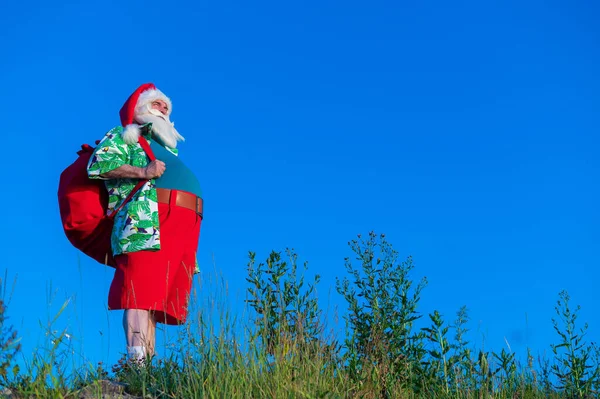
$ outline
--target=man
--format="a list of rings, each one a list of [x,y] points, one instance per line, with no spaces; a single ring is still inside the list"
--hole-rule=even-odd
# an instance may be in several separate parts
[[[170,121],[172,106],[170,99],[149,82],[141,86],[127,99],[120,112],[122,126],[115,127],[106,134],[94,151],[88,165],[88,176],[93,179],[104,179],[109,196],[108,213],[118,210],[114,218],[111,245],[116,264],[116,270],[109,292],[108,305],[111,310],[124,309],[123,324],[130,358],[138,360],[154,356],[156,323],[179,324],[185,323],[193,275],[196,270],[196,254],[202,217],[202,193],[197,178],[178,158],[177,143],[184,140]],[[146,140],[157,159],[149,161],[149,156],[142,146]],[[145,181],[142,187],[127,200],[139,180]]]

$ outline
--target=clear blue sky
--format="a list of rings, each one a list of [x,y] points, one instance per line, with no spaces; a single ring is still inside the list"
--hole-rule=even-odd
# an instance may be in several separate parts
[[[171,2],[114,0],[101,2],[8,2],[0,15],[1,64],[5,188],[3,192],[2,269],[8,271],[9,283],[18,276],[8,313],[23,339],[26,357],[47,339],[39,328],[69,297],[72,301],[56,325],[66,326],[86,360],[114,362],[123,346],[120,313],[106,311],[106,297],[113,271],[78,256],[61,231],[56,195],[59,173],[73,160],[80,143],[91,143],[119,123],[118,109],[140,83],[153,82],[174,101],[172,119],[187,141],[180,146],[181,157],[199,176],[206,200],[206,215],[198,255],[204,276],[216,269],[228,283],[231,307],[240,307],[244,297],[247,250],[264,260],[271,249],[295,248],[312,272],[323,276],[319,289],[324,303],[343,306],[334,290],[335,278],[344,276],[344,257],[352,255],[346,242],[372,230],[385,234],[403,258],[412,254],[416,265],[414,277],[428,276],[420,310],[425,315],[437,309],[450,321],[463,304],[469,308],[474,342],[499,351],[508,341],[513,350],[543,353],[556,338],[551,322],[558,293],[565,288],[582,308],[580,322],[590,322],[589,340],[600,341],[598,284],[600,280],[599,188],[600,30],[597,23],[600,9],[594,1],[314,2]]]

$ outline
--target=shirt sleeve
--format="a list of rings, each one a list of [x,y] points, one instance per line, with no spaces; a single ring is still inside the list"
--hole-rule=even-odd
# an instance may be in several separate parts
[[[107,133],[97,146],[91,156],[87,166],[88,176],[92,179],[107,179],[101,176],[101,175],[118,168],[123,165],[128,164],[129,156],[129,146],[123,142],[121,135],[121,127],[116,127]]]

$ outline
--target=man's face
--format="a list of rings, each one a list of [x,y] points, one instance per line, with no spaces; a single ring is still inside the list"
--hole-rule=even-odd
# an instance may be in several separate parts
[[[184,139],[177,131],[170,120],[169,116],[170,110],[167,102],[160,99],[156,99],[136,109],[135,118],[135,122],[142,124],[152,123],[152,133],[158,136],[163,142],[163,143],[172,148],[176,148],[178,141],[183,141]]]
[[[160,113],[166,116],[167,116],[168,112],[168,106],[166,102],[162,100],[156,100],[151,103],[151,108],[154,109],[158,110]]]

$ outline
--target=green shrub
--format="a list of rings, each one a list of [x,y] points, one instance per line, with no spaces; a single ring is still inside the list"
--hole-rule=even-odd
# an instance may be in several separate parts
[[[581,329],[577,329],[576,323],[581,306],[577,306],[573,312],[569,305],[570,297],[566,291],[561,291],[555,309],[558,319],[552,319],[554,329],[561,339],[560,343],[551,346],[555,361],[551,368],[552,373],[558,378],[557,388],[563,392],[569,397],[576,398],[585,398],[598,392],[598,381],[600,370],[598,363],[598,349],[593,345],[588,345],[585,340],[588,325],[586,322]],[[596,365],[592,364],[596,358]]]
[[[421,292],[427,283],[423,278],[415,287],[408,275],[414,267],[411,257],[402,262],[398,261],[398,254],[386,240],[384,234],[378,235],[371,231],[365,240],[359,235],[357,240],[352,240],[349,245],[354,254],[355,259],[345,258],[345,266],[349,276],[337,280],[336,291],[343,296],[348,305],[348,313],[346,317],[347,335],[345,341],[347,372],[355,380],[369,383],[379,386],[380,394],[385,397],[391,395],[397,384],[410,387],[416,384],[421,373],[420,366],[425,354],[422,340],[424,334],[413,330],[413,323],[422,316],[416,311]]]

